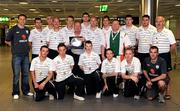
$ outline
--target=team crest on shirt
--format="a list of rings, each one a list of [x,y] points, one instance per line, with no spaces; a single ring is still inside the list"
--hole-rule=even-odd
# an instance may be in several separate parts
[[[21,32],[17,31],[16,34],[19,34]]]
[[[147,64],[147,66],[150,66],[150,64]]]
[[[29,32],[30,31],[26,30],[26,33],[29,34]]]
[[[156,69],[159,69],[159,65],[156,65]]]

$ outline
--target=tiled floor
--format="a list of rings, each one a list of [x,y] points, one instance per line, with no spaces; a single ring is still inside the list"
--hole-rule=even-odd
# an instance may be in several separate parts
[[[56,101],[50,101],[47,99],[41,102],[34,102],[32,98],[33,97],[28,97],[22,96],[21,95],[19,100],[13,100],[11,94],[12,85],[11,58],[10,49],[7,47],[0,47],[0,111],[128,111],[132,110],[137,111],[180,111],[180,80],[180,76],[178,72],[180,72],[180,65],[177,66],[176,70],[173,71],[171,76],[172,80],[172,99],[163,104],[158,103],[157,100],[151,102],[144,99],[143,98],[137,101],[132,98],[124,98],[121,94],[118,98],[114,99],[111,97],[102,97],[102,99],[97,99],[96,100],[94,96],[85,96],[86,100],[82,102],[82,101],[73,100],[71,95],[66,95],[64,100],[62,101],[54,100]]]

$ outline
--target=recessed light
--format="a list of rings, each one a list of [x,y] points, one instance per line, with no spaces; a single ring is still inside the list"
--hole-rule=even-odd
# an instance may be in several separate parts
[[[37,11],[34,11],[36,12],[32,12],[35,13],[41,13]]]
[[[98,8],[101,7],[97,5],[93,7]]]
[[[38,15],[42,17],[43,16],[45,15]]]
[[[4,9],[2,10],[8,11],[10,9]]]
[[[19,4],[24,5],[28,4],[28,2],[19,2]]]
[[[134,8],[130,8],[127,10],[136,10]]]
[[[56,0],[50,2],[56,3],[59,1],[54,1]]]
[[[175,6],[179,7],[180,5],[180,4],[176,4]]]
[[[117,2],[123,2],[123,0],[117,0]]]
[[[62,11],[59,9],[54,10],[57,12]]]
[[[36,11],[36,9],[29,9],[29,11]]]

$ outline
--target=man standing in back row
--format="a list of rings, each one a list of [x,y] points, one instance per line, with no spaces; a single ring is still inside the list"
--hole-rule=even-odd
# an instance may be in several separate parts
[[[6,44],[7,44],[10,46],[11,46],[12,57],[12,61],[13,77],[13,89],[12,96],[13,94],[13,99],[19,99],[20,92],[19,88],[19,84],[20,72],[22,77],[21,84],[23,86],[21,86],[23,94],[28,96],[32,96],[33,94],[28,91],[30,90],[29,83],[29,52],[30,48],[29,47],[28,40],[30,32],[28,28],[26,26],[25,28],[26,19],[27,19],[26,15],[22,14],[21,14],[19,15],[18,16],[18,24],[11,28],[9,31],[5,40]]]

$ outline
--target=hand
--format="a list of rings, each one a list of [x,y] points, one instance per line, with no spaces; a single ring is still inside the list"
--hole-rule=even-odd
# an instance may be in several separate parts
[[[42,90],[44,89],[45,83],[42,82],[39,86],[39,89]]]
[[[151,81],[147,81],[146,85],[149,89],[150,87],[151,89],[152,83]]]
[[[103,61],[104,60],[106,59],[104,55],[101,56]]]
[[[103,93],[105,90],[108,90],[108,86],[106,85],[104,85],[103,89]]]
[[[37,88],[39,88],[39,84],[38,83],[34,83],[34,87]]]
[[[135,76],[130,76],[131,80],[132,80],[136,83],[138,83],[138,78]]]

